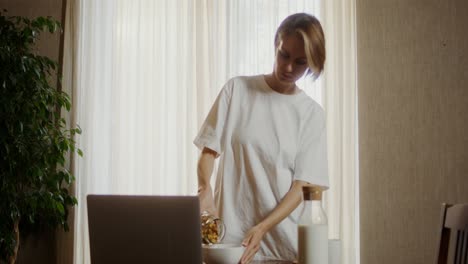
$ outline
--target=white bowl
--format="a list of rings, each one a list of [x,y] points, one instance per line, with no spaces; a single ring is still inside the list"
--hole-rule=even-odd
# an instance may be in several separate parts
[[[240,245],[232,244],[215,244],[211,245],[202,245],[203,261],[207,264],[237,264],[241,258],[244,251],[244,247]]]

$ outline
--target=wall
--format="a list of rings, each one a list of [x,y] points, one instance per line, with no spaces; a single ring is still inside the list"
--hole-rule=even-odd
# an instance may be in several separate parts
[[[468,2],[461,0],[357,0],[357,21],[358,73],[360,164],[361,264],[387,263],[412,264],[434,262],[440,206],[442,202],[456,203],[461,202],[468,203],[468,78],[465,72],[468,68]]]
[[[25,241],[21,241],[21,245],[17,263],[28,263],[43,264],[63,263],[65,262],[55,261],[59,254],[56,251],[56,243],[58,243],[58,239],[55,232],[47,232],[29,237]],[[62,22],[62,10],[63,0],[0,0],[0,9],[8,9],[7,15],[12,16],[18,15],[33,18],[40,16],[51,16],[57,20]],[[38,53],[49,57],[58,62],[59,56],[60,39],[59,34],[53,34],[46,33],[42,34],[37,46]]]

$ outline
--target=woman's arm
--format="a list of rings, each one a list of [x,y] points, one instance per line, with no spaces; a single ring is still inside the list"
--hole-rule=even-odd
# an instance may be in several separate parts
[[[291,213],[301,203],[302,199],[302,187],[305,186],[312,185],[304,181],[295,180],[297,181],[293,181],[292,185],[290,189],[286,194],[281,202],[277,206],[266,218],[251,229],[247,233],[242,243],[242,245],[246,247],[240,263],[249,263],[252,259],[260,247],[260,242],[265,234],[271,229],[279,223]]]
[[[213,196],[213,192],[210,183],[211,176],[213,172],[214,166],[214,162],[218,155],[217,152],[205,147],[202,151],[198,163],[197,171],[198,181],[198,195],[200,202],[200,212],[207,211],[216,216],[218,216]]]

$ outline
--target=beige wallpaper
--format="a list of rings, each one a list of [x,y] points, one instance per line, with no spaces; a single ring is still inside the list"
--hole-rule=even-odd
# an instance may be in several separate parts
[[[465,72],[468,68],[468,2],[463,0],[357,0],[357,26],[359,110],[360,172],[361,264],[405,264],[432,263],[434,259],[440,203],[468,202],[468,78]]]
[[[53,232],[47,232],[28,238],[22,242],[17,263],[21,264],[36,263],[34,264],[72,263],[72,246],[69,233],[66,237],[60,231],[58,236]],[[40,16],[51,16],[60,22],[62,19],[62,8],[64,0],[0,0],[0,8],[8,10],[7,15],[14,16],[25,16],[30,18],[34,18]],[[49,57],[58,61],[59,57],[60,38],[58,34],[43,33],[41,36],[37,46],[38,53]],[[59,251],[56,245],[58,245]]]

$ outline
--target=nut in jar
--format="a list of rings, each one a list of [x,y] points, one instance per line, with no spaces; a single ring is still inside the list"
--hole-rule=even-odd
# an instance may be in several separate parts
[[[219,218],[212,215],[209,212],[205,211],[201,214],[201,229],[202,243],[205,244],[214,244],[218,243],[223,239],[224,235],[225,227],[223,221]]]

